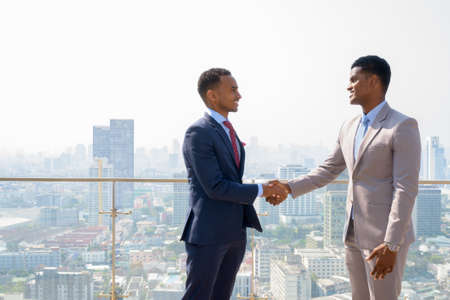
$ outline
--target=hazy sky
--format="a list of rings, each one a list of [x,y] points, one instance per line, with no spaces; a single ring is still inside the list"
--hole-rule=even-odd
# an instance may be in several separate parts
[[[290,144],[322,144],[330,148],[336,139],[338,130],[343,121],[361,112],[359,107],[350,106],[346,89],[351,63],[360,56],[375,53],[387,59],[392,69],[392,79],[387,99],[391,106],[419,120],[422,137],[437,134],[447,148],[450,144],[450,1],[299,1],[264,1],[260,0],[194,1],[62,1],[0,1],[0,99],[2,106],[0,120],[0,151],[58,151],[79,143],[92,144],[92,125],[108,125],[110,118],[133,118],[135,122],[135,147],[170,145],[174,137],[181,141],[187,126],[203,115],[204,107],[196,91],[196,83],[200,73],[209,67],[224,67],[230,69],[237,80],[242,96],[239,112],[229,117],[242,140],[246,141],[255,135],[263,145]]]

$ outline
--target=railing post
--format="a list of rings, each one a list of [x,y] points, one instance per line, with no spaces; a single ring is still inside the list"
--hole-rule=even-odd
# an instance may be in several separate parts
[[[116,260],[116,253],[115,249],[116,237],[115,227],[116,223],[116,217],[121,214],[122,215],[128,215],[132,213],[131,211],[125,212],[118,212],[116,208],[116,182],[114,179],[112,182],[112,206],[111,211],[107,212],[103,211],[100,211],[99,214],[106,214],[111,215],[111,226],[112,242],[111,253],[112,257],[111,264],[111,272],[112,276],[111,283],[111,293],[105,294],[100,294],[101,297],[107,297],[113,300],[117,300],[117,296],[124,298],[128,297],[128,295],[116,295],[116,284],[115,280]]]
[[[115,221],[117,214],[116,215],[115,200],[115,186],[116,182],[114,180],[112,183],[112,212],[111,210],[112,225],[111,229],[112,233],[112,279],[111,296],[111,300],[116,300],[115,283],[115,261],[116,257],[115,250]]]

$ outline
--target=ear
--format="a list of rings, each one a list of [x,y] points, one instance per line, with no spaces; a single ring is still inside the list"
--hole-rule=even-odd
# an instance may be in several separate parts
[[[214,107],[217,101],[217,96],[214,90],[210,89],[206,91],[206,97],[208,104]]]
[[[371,74],[369,78],[369,83],[372,88],[375,88],[381,84],[380,80],[378,76],[374,74]]]

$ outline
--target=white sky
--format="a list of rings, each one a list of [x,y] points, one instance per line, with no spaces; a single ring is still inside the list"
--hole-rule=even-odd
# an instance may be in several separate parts
[[[438,134],[446,148],[450,143],[450,1],[443,0],[417,1],[266,1],[259,0],[195,1],[63,1],[0,1],[0,135],[0,151],[58,151],[79,143],[92,144],[92,125],[108,125],[110,118],[133,118],[135,122],[135,145],[149,147],[170,145],[173,138],[181,140],[187,127],[203,114],[204,107],[196,91],[196,82],[201,72],[210,67],[224,67],[230,69],[237,80],[243,97],[239,112],[230,118],[244,142],[257,135],[261,144],[322,144],[328,147],[333,145],[341,122],[360,112],[360,107],[350,107],[346,90],[350,65],[359,55],[376,54],[388,59],[393,73],[387,100],[394,108],[419,119],[422,137]]]

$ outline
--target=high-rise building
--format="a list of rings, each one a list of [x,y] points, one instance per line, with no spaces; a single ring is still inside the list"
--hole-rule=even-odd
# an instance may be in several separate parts
[[[94,126],[93,129],[93,139],[92,152],[93,158],[105,158],[110,159],[111,157],[111,151],[110,140],[110,127],[108,126]]]
[[[315,193],[311,192],[303,195],[295,199],[289,194],[288,198],[279,205],[279,211],[280,215],[285,216],[292,216],[296,217],[301,216],[318,216],[318,207],[316,201]],[[290,180],[309,173],[309,169],[304,167],[301,165],[287,165],[279,167],[278,172],[278,178],[282,180]]]
[[[36,296],[36,300],[94,300],[92,273],[86,272],[60,272],[55,268],[44,268],[43,271],[36,273],[34,287],[32,287],[34,290],[32,294]]]
[[[57,220],[58,208],[56,207],[44,207],[40,209],[40,211],[39,220],[41,225],[45,227],[56,226]]]
[[[274,300],[307,300],[311,299],[311,276],[310,274],[301,263],[293,262],[295,263],[290,262],[288,257],[283,260],[275,259],[271,259],[270,285],[270,289]]]
[[[309,173],[309,169],[301,165],[287,164],[289,165],[280,166],[278,170],[278,175],[279,179],[293,179],[298,177]]]
[[[0,253],[0,271],[17,270],[26,270],[30,271],[35,270],[41,266],[54,267],[58,267],[61,262],[61,254],[60,249],[56,247],[53,247],[49,249],[30,250],[26,251],[14,252],[4,252]]]
[[[447,163],[445,158],[445,154],[444,147],[441,146],[439,142],[439,137],[435,136],[430,136],[432,137],[427,137],[426,141],[425,150],[423,154],[423,162],[422,167],[424,168],[424,172],[422,172],[427,180],[442,180],[446,179],[446,173]]]
[[[348,293],[351,292],[351,288],[350,281],[348,277],[337,276],[333,276],[329,278],[320,278],[313,282],[312,286],[312,294],[313,298],[316,297],[320,297],[320,300],[324,300],[326,299],[330,300],[341,299],[351,299],[348,297],[344,297],[342,298],[338,296],[336,297],[332,297],[326,298],[326,296]],[[400,299],[404,299],[402,296]]]
[[[85,251],[81,253],[81,256],[83,263],[88,264],[104,264],[108,262],[107,250],[97,250],[99,251],[91,250],[92,251],[85,250]]]
[[[261,281],[269,281],[270,277],[270,262],[271,258],[277,257],[282,258],[285,256],[292,254],[292,249],[288,246],[276,246],[269,242],[265,240],[261,240],[256,243],[255,254],[253,258],[253,263],[255,271],[255,276]]]
[[[138,176],[142,176],[142,175],[145,171],[149,169],[150,165],[150,157],[145,147],[140,147],[136,149],[135,154],[135,175]]]
[[[111,226],[111,218],[107,215],[99,215],[99,211],[111,211],[112,207],[112,184],[107,182],[99,183],[89,183],[88,219],[88,224],[92,226],[102,225],[107,226]],[[89,169],[89,177],[113,177],[113,166],[109,164],[107,158],[97,158],[91,165]]]
[[[173,183],[172,206],[173,210],[172,225],[184,225],[186,221],[187,214],[189,207],[189,185],[186,183]]]
[[[346,211],[347,191],[348,185],[344,184],[327,184],[323,200],[323,210],[324,226],[323,243],[325,248],[339,248],[343,247],[343,233],[345,225]],[[341,180],[348,180],[348,174],[346,170],[336,179]]]
[[[76,208],[61,208],[63,209],[58,209],[57,220],[56,224],[58,225],[56,226],[77,226],[79,223],[79,210]]]
[[[231,299],[233,300],[237,300],[239,295],[240,298],[241,297],[248,297],[250,296],[251,288],[251,272],[245,271],[243,272],[241,271],[237,274],[234,287]]]
[[[40,224],[44,226],[77,226],[79,222],[79,210],[75,208],[68,208],[48,207],[44,207],[40,209]]]
[[[107,158],[109,162],[113,167],[113,176],[121,178],[130,178],[134,177],[134,120],[111,119],[109,127],[103,126],[94,126],[93,133],[93,158]],[[133,202],[134,184],[127,182],[121,182],[116,185],[116,206],[119,208],[128,207],[132,207]]]
[[[169,162],[168,160],[169,169],[174,170],[178,169],[180,166],[180,162],[182,161],[181,156],[181,147],[179,142],[177,141],[179,140],[174,139],[172,142],[171,150],[169,154]]]
[[[114,168],[114,177],[130,178],[134,178],[134,120],[126,120],[112,119],[110,122],[110,128],[111,158],[110,162]],[[117,205],[118,209],[124,207],[129,208],[133,207],[134,183],[128,182],[122,182],[116,185]]]
[[[418,194],[413,211],[412,218],[416,236],[419,237],[428,237],[441,234],[441,192],[440,188],[433,186],[419,186],[419,190]]]
[[[347,191],[343,190],[340,191],[336,190],[327,190],[324,196],[324,210],[323,214],[324,222],[324,228],[323,243],[325,248],[343,247],[343,234],[346,212],[346,207]]]
[[[301,261],[304,266],[310,273],[314,273],[318,278],[328,278],[332,276],[342,276],[347,274],[345,264],[344,257],[342,253],[328,249],[296,249],[295,254],[301,256]]]

